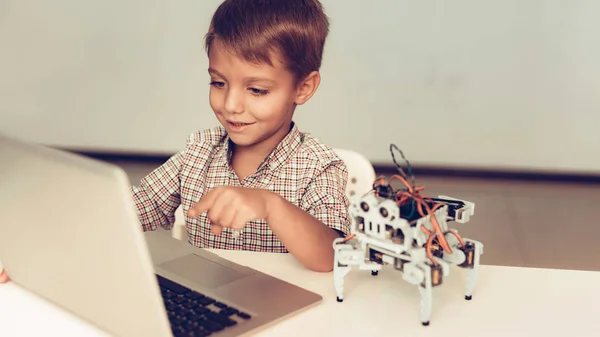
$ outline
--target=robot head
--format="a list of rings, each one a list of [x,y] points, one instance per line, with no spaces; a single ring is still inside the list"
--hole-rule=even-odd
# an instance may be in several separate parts
[[[395,201],[385,198],[380,198],[372,194],[353,199],[350,209],[353,225],[352,229],[354,233],[361,234],[379,241],[388,241],[393,244],[404,245],[407,239],[412,240],[409,223],[404,219],[400,217],[400,210]]]
[[[390,235],[385,232],[391,230],[391,223],[399,218],[399,209],[396,203],[392,200],[379,198],[372,194],[357,198],[354,198],[350,210],[353,222],[353,231],[357,233],[363,233],[368,236],[384,240]]]

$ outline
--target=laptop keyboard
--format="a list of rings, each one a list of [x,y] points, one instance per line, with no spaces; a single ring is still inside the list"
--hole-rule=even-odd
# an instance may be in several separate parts
[[[175,337],[183,336],[192,337],[199,337],[208,336],[251,319],[251,316],[232,307],[211,298],[158,275],[156,275],[171,325],[172,330]]]

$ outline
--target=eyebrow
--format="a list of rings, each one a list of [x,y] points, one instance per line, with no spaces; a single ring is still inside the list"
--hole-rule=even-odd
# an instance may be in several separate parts
[[[247,82],[262,82],[268,84],[276,84],[276,82],[270,79],[258,77],[249,77],[244,79]],[[224,76],[216,70],[212,68],[209,68],[208,71],[210,74],[214,74],[220,77],[226,78]]]
[[[221,77],[225,77],[217,71],[212,68],[209,68],[208,70],[209,74],[213,74],[217,75]]]
[[[267,84],[271,84],[272,86],[276,82],[270,79],[257,77],[250,77],[245,79],[247,80],[245,81],[250,82],[262,82]]]

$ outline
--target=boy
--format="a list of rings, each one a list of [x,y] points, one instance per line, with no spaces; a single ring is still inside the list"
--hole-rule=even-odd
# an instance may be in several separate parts
[[[172,157],[142,180],[139,186],[132,188],[132,193],[144,231],[173,228],[175,210],[181,205],[186,213],[186,225],[190,243],[199,247],[290,253],[305,266],[314,271],[327,272],[333,269],[333,239],[349,234],[348,200],[345,195],[347,172],[345,165],[332,150],[307,134],[301,133],[292,120],[296,106],[306,103],[314,94],[320,83],[319,70],[328,29],[328,20],[318,0],[225,0],[214,13],[205,42],[209,60],[210,90],[210,105],[222,126],[197,132],[189,136],[186,148]]]

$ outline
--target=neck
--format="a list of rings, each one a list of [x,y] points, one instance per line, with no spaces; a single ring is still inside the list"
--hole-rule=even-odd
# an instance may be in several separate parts
[[[276,133],[269,138],[264,140],[261,142],[248,146],[241,146],[231,143],[230,144],[232,152],[232,159],[231,161],[234,167],[240,167],[239,163],[244,163],[243,166],[247,168],[252,168],[253,173],[265,159],[278,145],[288,134],[290,132],[292,124],[290,123],[285,126],[287,127],[282,128]]]

